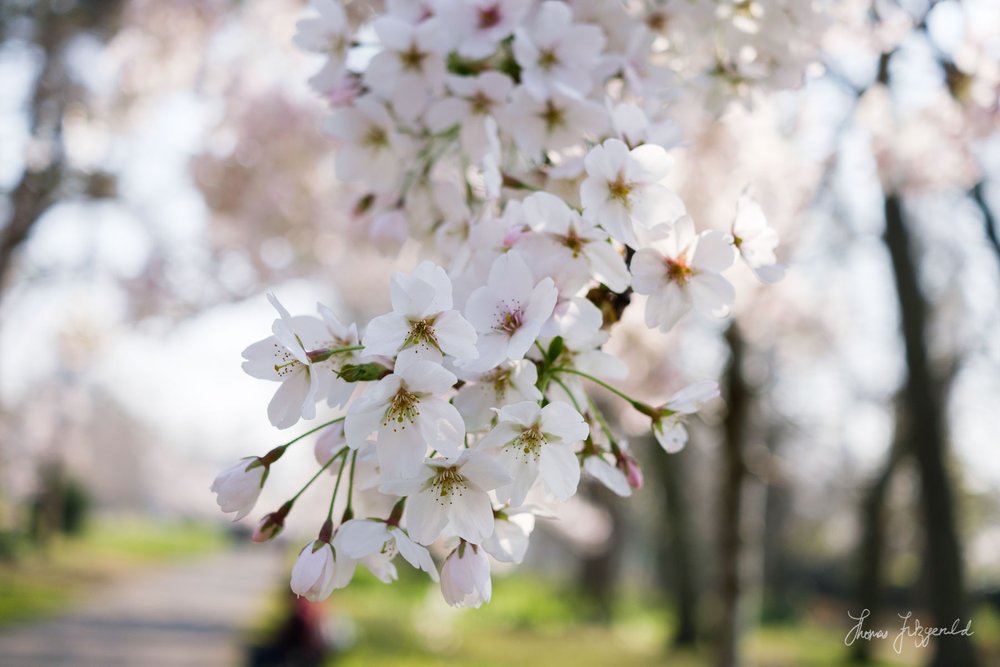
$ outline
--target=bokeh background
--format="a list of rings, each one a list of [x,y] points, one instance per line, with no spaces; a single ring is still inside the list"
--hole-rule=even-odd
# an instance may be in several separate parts
[[[429,581],[408,570],[389,588],[364,575],[319,607],[295,602],[287,589],[287,567],[317,522],[328,489],[305,495],[281,541],[251,548],[245,527],[226,524],[207,489],[217,471],[238,457],[264,451],[287,439],[269,425],[264,410],[272,387],[241,374],[240,351],[267,333],[273,316],[262,293],[273,289],[292,311],[310,312],[318,299],[362,323],[387,307],[387,274],[416,264],[415,247],[380,254],[356,220],[333,174],[334,143],[319,129],[328,106],[306,86],[321,61],[295,51],[290,38],[305,6],[290,0],[4,0],[0,16],[0,665],[135,665],[318,664],[302,651],[298,662],[266,663],[264,657],[291,645],[326,646],[328,665],[762,665],[929,665],[936,651],[907,640],[898,654],[891,644],[908,610],[926,626],[972,621],[974,657],[959,647],[947,667],[1000,664],[1000,115],[1000,6],[994,0],[836,3],[821,35],[822,57],[796,91],[745,91],[734,104],[704,105],[711,77],[688,80],[670,110],[686,136],[671,180],[702,227],[728,228],[741,190],[750,183],[782,238],[788,277],[772,288],[737,274],[739,300],[729,322],[690,319],[666,336],[644,330],[637,307],[616,327],[609,346],[630,364],[629,391],[655,403],[693,379],[720,378],[724,394],[692,424],[689,447],[669,458],[647,436],[648,421],[632,412],[615,413],[645,471],[645,487],[626,501],[589,486],[551,521],[539,522],[524,567],[494,570],[494,600],[480,611],[452,611]],[[289,453],[273,473],[254,517],[277,507],[315,466],[309,444]],[[873,612],[865,627],[891,629],[890,639],[844,643],[862,608]]]

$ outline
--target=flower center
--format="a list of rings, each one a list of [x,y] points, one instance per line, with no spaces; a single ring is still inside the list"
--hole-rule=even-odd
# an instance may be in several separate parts
[[[564,109],[557,108],[551,100],[546,102],[545,110],[539,115],[545,123],[548,132],[550,133],[565,123],[565,116]]]
[[[575,229],[571,227],[568,231],[566,236],[562,238],[562,242],[573,254],[574,258],[578,257],[583,250],[586,243],[577,233]]]
[[[502,15],[498,4],[494,4],[489,7],[480,9],[478,13],[478,28],[484,30],[494,27],[500,23],[502,19]]]
[[[493,101],[487,96],[483,92],[479,91],[469,99],[470,107],[473,114],[480,115],[485,115],[492,109]]]
[[[556,54],[553,50],[544,50],[539,54],[538,63],[539,67],[544,70],[548,70],[556,66],[559,62],[558,56]]]
[[[431,488],[434,489],[436,498],[439,504],[453,504],[455,496],[462,497],[465,491],[469,488],[464,477],[460,473],[457,467],[450,467],[441,469],[431,483]]]
[[[491,384],[496,397],[497,401],[502,401],[506,394],[511,381],[510,380],[512,369],[508,368],[499,367],[482,376],[481,382],[484,384]]]
[[[274,369],[277,374],[282,378],[294,372],[298,367],[302,365],[300,361],[289,351],[283,346],[276,342],[274,344],[275,351],[274,356],[275,360]]]
[[[681,285],[685,284],[694,274],[694,270],[682,259],[676,259],[667,258],[665,262],[667,269],[667,276],[668,280],[675,282]]]
[[[391,425],[394,432],[406,428],[407,422],[412,425],[419,414],[419,396],[401,387],[398,392],[393,396],[385,413],[382,425],[387,427]]]
[[[609,194],[609,198],[622,204],[627,207],[630,205],[629,198],[633,188],[633,184],[626,181],[623,174],[619,174],[615,180],[609,183],[608,188]]]
[[[524,459],[526,462],[529,458],[537,461],[540,454],[541,446],[547,441],[541,432],[539,424],[536,423],[524,431],[507,445],[506,449],[514,453],[516,459]]]
[[[374,149],[379,149],[388,146],[388,136],[383,128],[373,125],[368,128],[368,129],[363,138],[362,142],[364,145]]]
[[[519,304],[511,305],[505,304],[507,308],[498,311],[496,322],[495,329],[510,335],[516,332],[523,324],[524,316],[522,308]]]
[[[404,70],[420,71],[424,60],[427,54],[419,51],[416,45],[411,45],[409,50],[399,53],[399,58]]]
[[[402,347],[404,349],[419,345],[441,351],[436,337],[436,333],[434,328],[435,318],[432,317],[421,320],[411,320],[409,333]]]

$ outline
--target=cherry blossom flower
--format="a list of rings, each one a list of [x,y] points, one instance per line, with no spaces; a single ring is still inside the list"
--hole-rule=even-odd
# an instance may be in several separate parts
[[[329,597],[333,590],[345,587],[352,579],[356,566],[356,561],[336,552],[329,541],[316,540],[306,545],[301,551],[292,569],[290,586],[293,592],[313,602],[322,601]]]
[[[529,23],[516,31],[513,46],[515,59],[522,69],[521,80],[527,90],[538,98],[543,99],[550,90],[567,89],[580,94],[587,94],[592,86],[590,71],[595,65],[604,46],[605,38],[600,28],[593,25],[573,24],[573,10],[564,2],[547,1],[543,2]]]
[[[458,392],[453,401],[470,431],[480,430],[488,427],[495,414],[494,409],[522,401],[538,401],[542,399],[542,394],[536,386],[538,377],[536,366],[531,361],[522,360],[513,362],[505,362],[484,373],[459,373],[467,382]]]
[[[355,520],[346,521],[338,530],[333,542],[338,551],[354,559],[361,559],[376,554],[385,554],[391,559],[397,552],[414,567],[427,572],[433,581],[439,581],[438,571],[428,550],[415,542],[399,527],[377,520]]]
[[[433,103],[426,112],[425,120],[430,130],[439,133],[457,125],[462,148],[468,155],[471,162],[478,162],[486,156],[490,143],[488,120],[507,100],[513,85],[510,78],[498,72],[488,71],[476,76],[449,76],[447,86],[452,95]]]
[[[304,50],[324,54],[329,59],[323,69],[327,77],[342,73],[352,38],[349,23],[340,2],[333,0],[313,0],[311,4],[318,11],[318,16],[302,19],[296,25],[295,44]]]
[[[632,284],[636,293],[649,296],[645,312],[646,324],[650,327],[658,326],[665,333],[692,307],[702,313],[725,317],[734,299],[734,287],[720,274],[733,263],[733,249],[720,232],[711,229],[696,236],[692,220],[686,216],[677,222],[671,235],[636,253],[631,262]]]
[[[502,40],[510,36],[516,27],[522,23],[532,6],[532,0],[442,0],[438,5],[440,15],[448,29],[448,33],[458,37],[457,51],[460,56],[473,59],[482,59],[492,54]]]
[[[498,425],[478,443],[477,447],[495,457],[510,472],[513,479],[511,484],[497,489],[497,498],[514,506],[523,504],[528,492],[539,477],[556,500],[565,501],[575,493],[580,478],[580,468],[573,446],[588,436],[589,428],[581,415],[566,403],[552,403],[540,409],[536,402],[526,401],[504,407],[498,412]]]
[[[525,198],[522,209],[526,221],[548,241],[542,252],[552,264],[565,264],[578,275],[585,277],[576,288],[581,287],[592,278],[606,284],[613,292],[622,292],[628,287],[630,276],[623,257],[609,241],[606,232],[596,226],[593,220],[585,220],[560,198],[540,191]]]
[[[361,181],[375,193],[392,191],[396,188],[412,148],[410,140],[397,130],[397,125],[383,104],[369,94],[356,99],[350,107],[336,109],[325,124],[327,131],[342,142],[337,152],[336,161],[336,176],[344,182]]]
[[[684,448],[689,436],[683,423],[684,416],[696,413],[702,404],[720,395],[719,386],[715,381],[701,381],[685,387],[670,397],[662,408],[667,414],[654,419],[652,427],[653,433],[661,447],[668,453],[675,453]]]
[[[480,546],[490,555],[498,561],[518,564],[522,562],[529,545],[529,538],[534,529],[537,515],[546,518],[553,518],[552,514],[532,505],[526,505],[516,508],[506,508],[495,512],[495,526],[493,534]]]
[[[357,346],[357,333],[354,325],[346,327],[327,309],[320,304],[319,309],[323,319],[307,316],[292,317],[272,293],[267,298],[280,315],[272,327],[273,335],[249,346],[243,351],[243,369],[252,377],[281,382],[268,407],[268,415],[272,424],[279,428],[287,428],[295,424],[300,418],[311,419],[315,416],[315,403],[325,397],[331,405],[343,405],[350,397],[354,388],[337,377],[338,370],[345,362],[355,359],[351,353],[338,351]]]
[[[466,369],[472,371],[484,371],[495,366],[503,360],[521,360],[537,338],[545,321],[551,316],[558,294],[552,279],[546,276],[536,283],[524,259],[514,250],[498,257],[493,263],[487,284],[479,288],[470,295],[465,310],[466,317],[479,334],[477,344],[480,358],[464,365]]]
[[[475,544],[463,542],[446,558],[441,575],[441,590],[446,601],[450,606],[479,608],[482,604],[490,601],[492,590],[489,561],[484,550]]]
[[[224,513],[235,512],[234,521],[240,520],[252,511],[258,499],[266,477],[268,469],[258,457],[248,457],[241,460],[237,463],[223,471],[215,479],[210,490],[217,495],[217,503]]]
[[[679,197],[660,183],[670,169],[671,163],[670,157],[662,147],[647,143],[630,150],[627,145],[616,139],[608,139],[602,144],[591,149],[585,159],[587,175],[581,186],[580,193],[585,217],[601,225],[615,240],[635,248],[640,245],[637,234],[660,225],[670,225],[684,214],[685,208]]]
[[[448,458],[457,457],[463,444],[465,427],[460,414],[443,396],[456,383],[456,377],[438,364],[427,360],[410,358],[398,363],[393,373],[380,380],[350,406],[345,422],[345,430],[349,446],[353,449],[360,448],[372,432],[377,432],[376,447],[379,465],[384,479],[411,478],[419,473],[429,447]]]
[[[455,462],[438,459],[428,459],[414,479],[384,482],[380,487],[380,491],[408,497],[404,515],[404,520],[410,537],[419,544],[429,545],[445,531],[471,542],[480,543],[490,536],[495,528],[492,504],[488,492],[511,481],[509,474],[489,457],[479,451],[465,450]]]
[[[443,24],[437,19],[429,19],[414,25],[391,16],[383,16],[372,23],[383,49],[371,59],[364,73],[363,81],[372,91],[391,102],[394,110],[401,118],[411,120],[419,116],[431,95],[438,95],[443,91],[446,72],[444,54],[448,49],[447,39]]]
[[[773,283],[782,279],[786,268],[777,262],[774,251],[780,241],[777,232],[769,226],[762,209],[747,189],[738,200],[736,216],[732,228],[733,243],[740,255],[758,278],[765,283]]]
[[[599,104],[562,91],[551,91],[542,99],[535,98],[523,85],[515,90],[509,103],[497,111],[496,116],[500,127],[511,136],[520,150],[529,158],[538,158],[543,150],[563,150],[578,144],[582,137],[599,137],[609,125],[608,112]]]
[[[398,352],[401,356],[415,356],[438,362],[447,354],[457,359],[474,359],[478,354],[475,344],[476,332],[458,311],[452,309],[452,284],[444,270],[431,262],[422,262],[411,274],[395,273],[391,281],[392,312],[375,318],[369,323],[364,339],[364,353],[371,355],[395,356]]]

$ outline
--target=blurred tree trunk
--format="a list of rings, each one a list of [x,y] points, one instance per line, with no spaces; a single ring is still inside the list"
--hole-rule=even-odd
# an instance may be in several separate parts
[[[787,537],[788,520],[792,513],[792,493],[784,473],[775,464],[775,455],[780,439],[780,428],[773,420],[768,428],[767,449],[771,458],[766,472],[764,519],[761,532],[763,567],[764,614],[767,619],[785,621],[793,618],[796,611],[789,589],[790,578]]]
[[[746,475],[744,455],[746,447],[751,390],[743,374],[742,366],[745,353],[745,344],[736,324],[732,323],[725,334],[730,351],[730,359],[726,374],[726,392],[727,414],[724,424],[722,482],[720,490],[720,507],[718,549],[719,585],[719,623],[717,631],[718,652],[715,660],[718,667],[735,667],[741,663],[740,645],[741,633],[741,554],[742,546],[741,523],[743,486]]]
[[[651,445],[655,450],[653,468],[663,491],[664,507],[666,518],[658,532],[658,572],[661,583],[668,597],[672,598],[677,621],[676,629],[670,640],[673,647],[692,647],[697,641],[697,575],[694,570],[695,544],[690,518],[686,484],[689,447],[674,455],[665,455],[651,438]]]
[[[581,591],[590,604],[594,620],[606,623],[612,619],[614,603],[618,584],[621,555],[621,547],[624,543],[622,536],[624,518],[616,496],[601,484],[588,484],[584,487],[586,498],[610,514],[611,532],[602,549],[596,552],[585,554],[581,560],[578,583]]]
[[[851,612],[856,616],[867,609],[873,619],[878,616],[882,601],[885,554],[885,501],[890,482],[904,456],[908,435],[908,427],[902,405],[901,396],[897,396],[896,404],[894,433],[888,457],[882,469],[868,490],[860,507],[860,522],[863,526],[858,556],[859,573],[856,603],[858,607]],[[850,655],[855,662],[867,663],[872,660],[872,641],[855,641]]]
[[[884,208],[886,225],[883,240],[889,252],[896,283],[908,373],[903,390],[906,411],[911,421],[906,439],[909,450],[915,457],[921,481],[921,503],[924,525],[926,569],[929,573],[929,606],[935,618],[935,625],[950,627],[957,619],[961,628],[968,621],[962,562],[951,487],[945,464],[945,420],[942,396],[932,375],[926,340],[927,304],[920,289],[912,245],[898,194],[890,193],[885,197]],[[972,640],[962,634],[938,637],[932,665],[936,667],[972,667],[978,664]]]

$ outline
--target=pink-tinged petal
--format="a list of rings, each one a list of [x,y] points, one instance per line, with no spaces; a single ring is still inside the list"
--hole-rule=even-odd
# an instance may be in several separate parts
[[[399,553],[405,560],[413,566],[428,573],[431,579],[435,582],[439,582],[439,575],[435,564],[428,550],[424,547],[419,545],[415,542],[403,531],[398,526],[390,529],[390,533],[395,539],[396,546]]]
[[[506,458],[514,479],[511,483],[497,489],[497,496],[503,502],[515,507],[523,504],[527,495],[539,477],[539,462],[534,456],[515,457],[507,455]]]
[[[576,493],[580,477],[580,468],[578,460],[570,445],[553,444],[549,443],[542,446],[540,454],[539,470],[541,479],[551,494],[561,502],[567,500]]]
[[[626,266],[624,258],[610,243],[596,241],[587,244],[584,253],[588,260],[595,278],[606,285],[612,291],[618,293],[623,292],[630,284],[630,275]]]
[[[465,425],[458,410],[445,400],[438,398],[426,398],[421,401],[418,422],[423,439],[430,448],[437,451],[443,456],[450,459],[456,458],[462,450],[465,434]]]
[[[371,320],[365,331],[363,355],[369,355],[394,356],[400,349],[409,334],[410,324],[402,315],[392,312],[377,317]]]
[[[584,461],[584,470],[607,488],[620,497],[630,497],[633,493],[625,474],[618,468],[599,456],[588,456]]]
[[[502,295],[507,299],[522,303],[527,300],[534,286],[532,274],[529,267],[519,253],[512,251],[499,256],[494,262],[491,268],[488,281],[490,289],[496,294]]]
[[[403,422],[391,422],[380,429],[376,445],[377,457],[383,478],[390,479],[412,478],[420,474],[427,452],[427,445],[417,425],[404,420]]]
[[[694,383],[678,391],[668,399],[665,408],[683,414],[690,414],[696,412],[701,404],[720,396],[720,389],[717,382],[709,380]]]
[[[541,411],[537,403],[530,401],[524,401],[503,407],[499,413],[499,420],[502,422],[512,422],[522,427],[526,428],[532,426],[539,418]]]
[[[712,230],[702,233],[699,238],[691,262],[692,267],[698,270],[713,273],[720,273],[729,268],[734,260],[734,248],[720,231]]]
[[[686,208],[679,196],[669,189],[659,184],[652,184],[642,187],[637,196],[633,198],[632,218],[636,223],[648,228],[661,224],[670,224],[682,218],[686,212]]]
[[[390,537],[387,524],[381,521],[359,520],[355,519],[347,521],[339,527],[333,542],[338,554],[342,553],[354,559],[359,559],[379,551]]]
[[[448,522],[447,503],[448,497],[443,498],[432,488],[410,496],[405,507],[405,520],[408,533],[415,542],[424,545],[430,544],[438,538]]]
[[[499,299],[496,293],[487,285],[476,289],[468,298],[465,309],[465,317],[479,333],[484,333],[492,331],[496,323],[497,311]]]
[[[606,202],[609,198],[608,181],[600,176],[590,176],[583,181],[580,188],[581,203],[584,209],[588,211],[592,211]],[[602,222],[598,218],[595,222]]]
[[[515,424],[509,422],[501,421],[487,434],[476,445],[477,449],[484,450],[505,445],[515,439],[523,432],[524,428]]]
[[[471,360],[478,356],[476,345],[477,336],[475,328],[455,310],[448,310],[439,315],[434,323],[434,330],[436,338],[443,352],[457,359]]]
[[[269,404],[267,410],[269,419],[274,426],[280,429],[288,428],[298,422],[308,404],[312,402],[312,409],[315,410],[315,402],[311,393],[314,388],[307,368],[303,367],[287,375],[277,390]]]
[[[664,257],[654,250],[647,248],[638,251],[633,257],[630,266],[632,277],[632,286],[636,293],[646,295],[651,295],[662,289],[666,281]]]
[[[252,344],[245,349],[242,354],[245,360],[242,365],[243,370],[252,377],[269,380],[279,380],[280,376],[275,368],[277,360],[276,354],[279,350],[280,343],[276,337],[272,336]]]
[[[665,177],[671,169],[673,160],[663,147],[653,144],[644,144],[632,150],[626,163],[625,176],[627,181],[634,182],[657,183]]]
[[[383,16],[374,21],[373,28],[381,43],[384,48],[396,51],[407,51],[414,42],[414,29],[411,24],[391,16]]]
[[[653,430],[654,435],[659,443],[666,453],[677,453],[683,449],[688,439],[688,434],[683,424],[678,421],[668,419],[655,424]]]
[[[512,481],[511,474],[491,457],[480,451],[468,450],[464,455],[464,460],[461,464],[461,475],[483,492],[495,489]]]
[[[461,538],[473,543],[478,544],[485,540],[493,531],[494,521],[492,504],[487,493],[468,490],[446,506],[451,530]]]
[[[781,264],[773,264],[771,265],[752,267],[753,272],[761,282],[768,284],[773,284],[783,279],[787,268]]]
[[[565,403],[552,403],[541,409],[541,426],[544,434],[554,436],[566,443],[572,443],[581,441],[586,438],[589,433],[589,428],[581,415],[572,407]]]
[[[401,369],[398,363],[395,371],[410,392],[425,393],[438,395],[446,392],[453,387],[457,380],[456,376],[436,362],[421,359],[417,359],[405,364]]]
[[[425,123],[432,132],[441,132],[460,123],[471,114],[470,104],[466,100],[452,97],[434,102],[427,110],[424,117]]]
[[[735,287],[720,275],[711,273],[696,274],[690,281],[688,287],[694,307],[700,312],[720,317],[727,315],[735,299]]]
[[[568,232],[573,213],[562,199],[546,192],[539,192],[529,195],[523,202],[522,209],[526,220],[532,228],[543,230],[553,234],[564,235]]]

